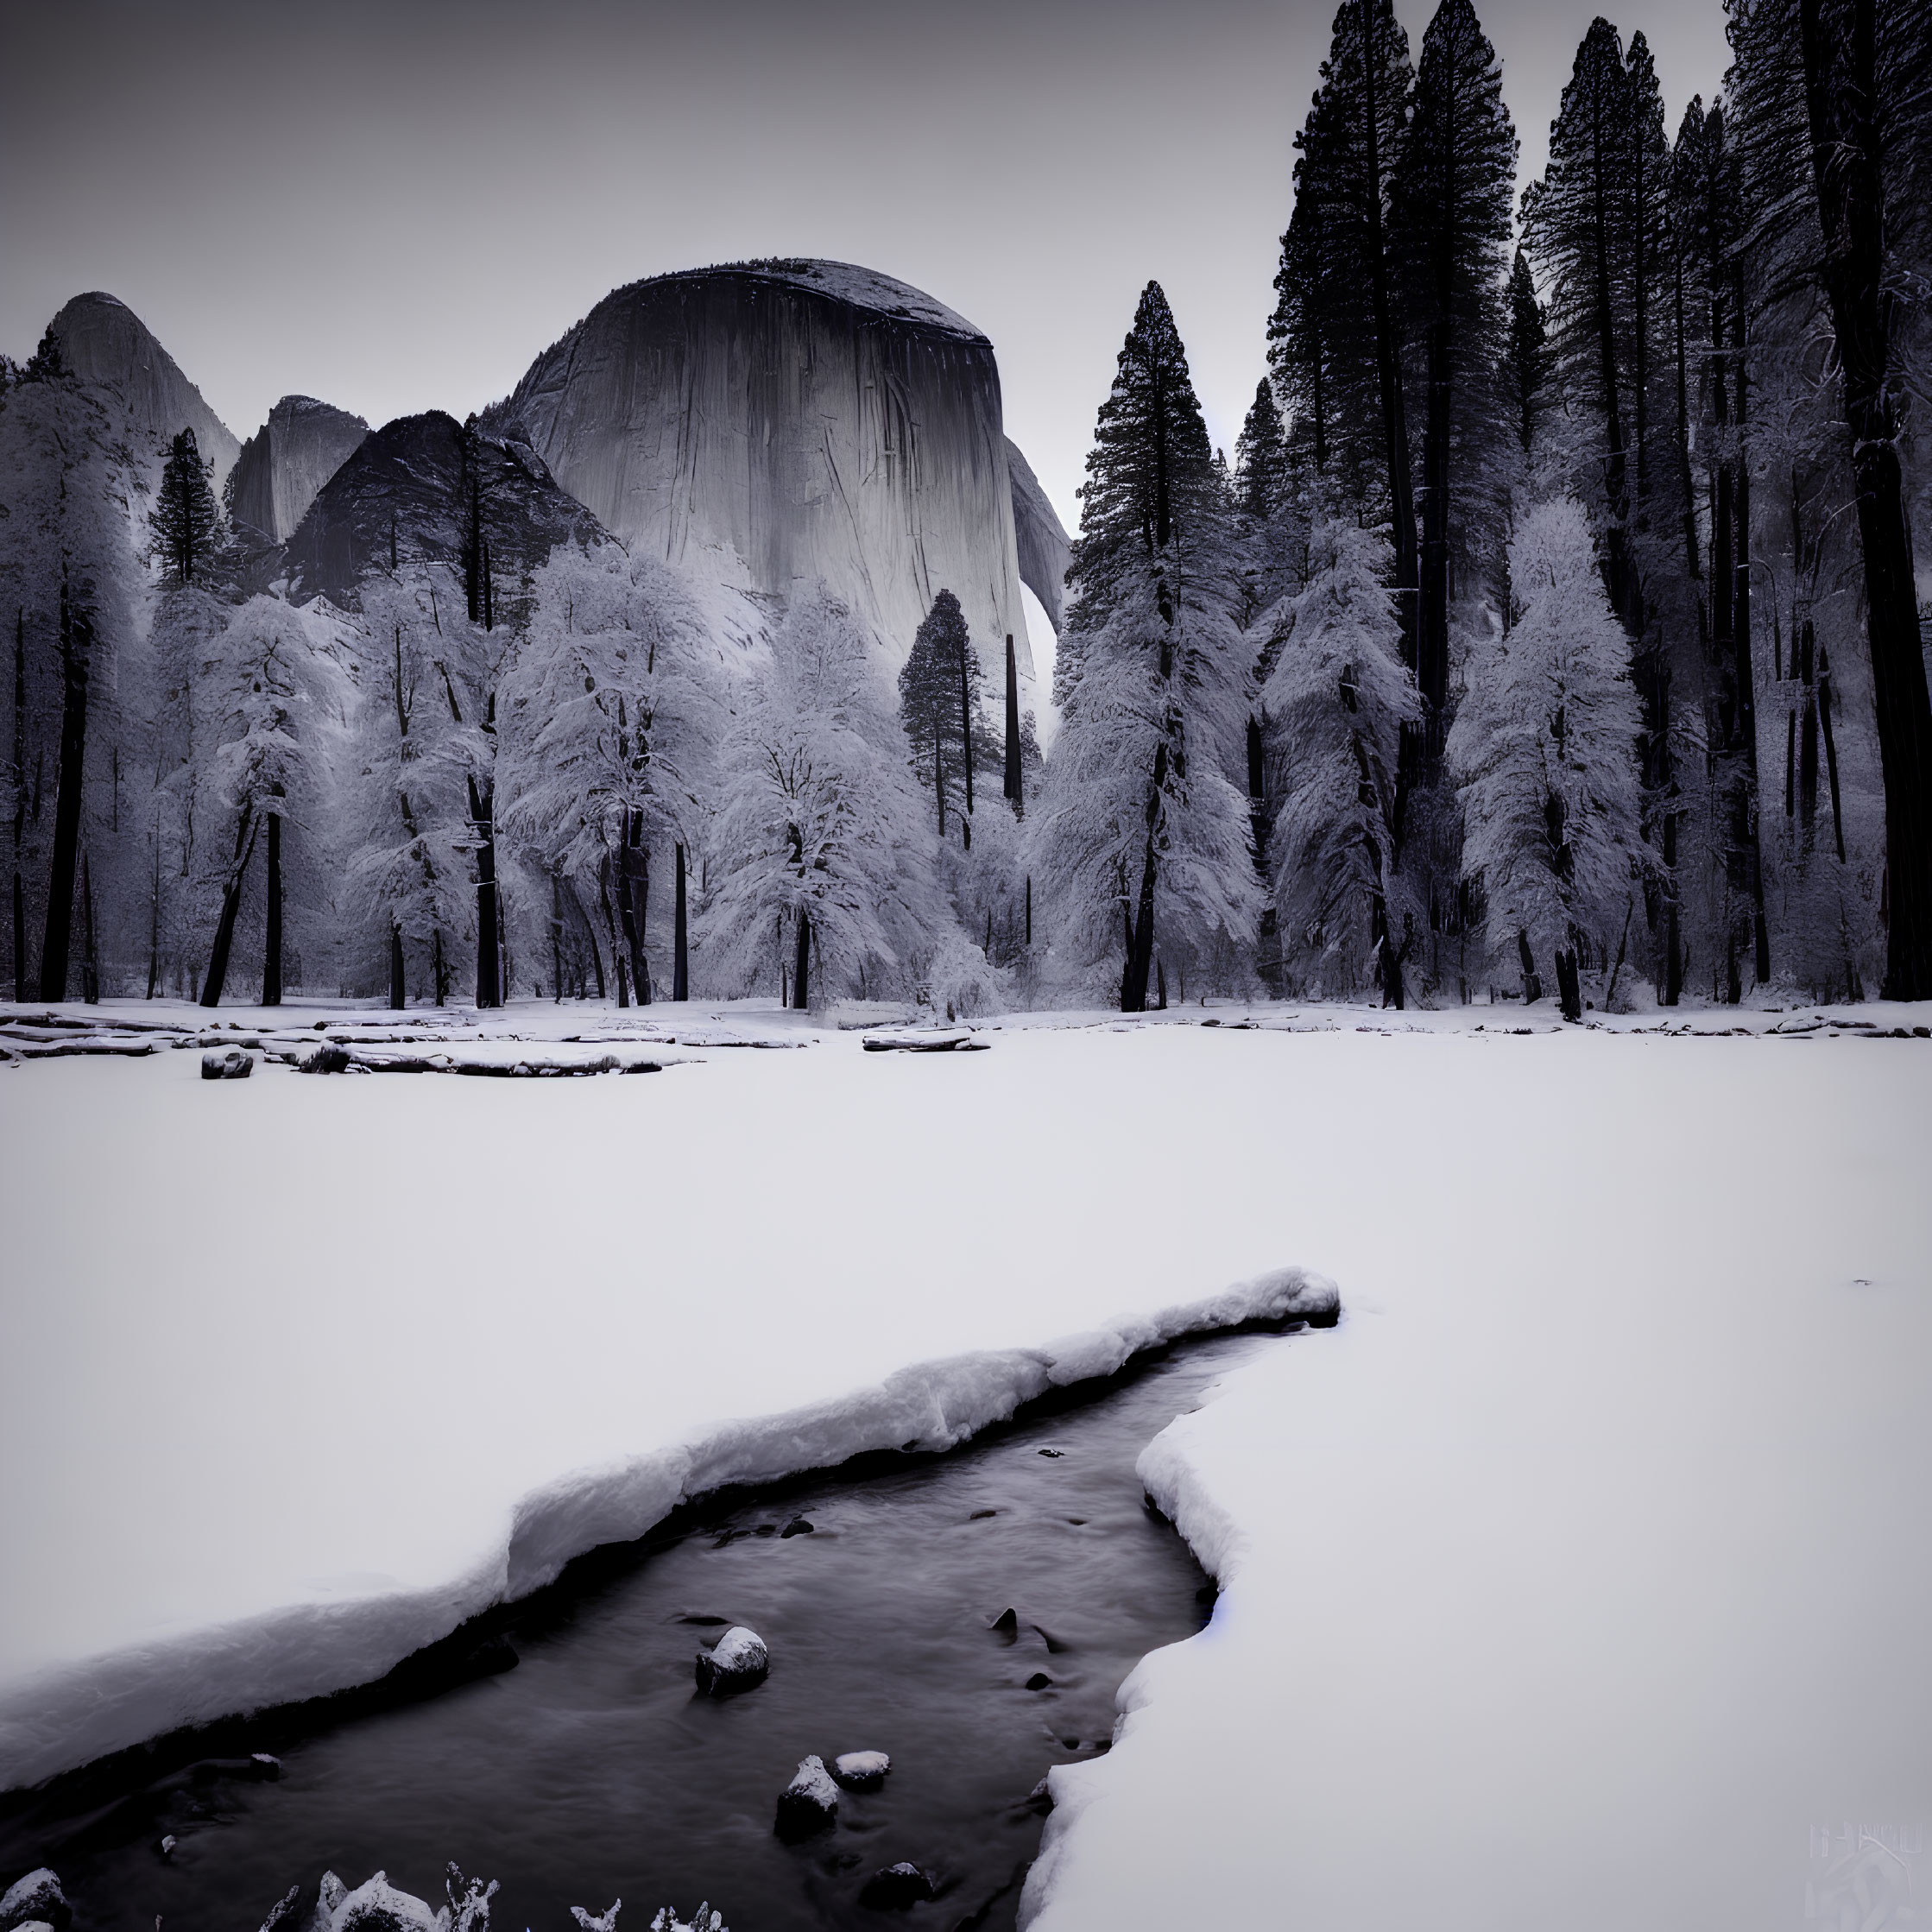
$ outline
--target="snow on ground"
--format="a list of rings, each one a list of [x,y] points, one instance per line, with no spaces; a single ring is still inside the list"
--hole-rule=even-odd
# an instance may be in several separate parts
[[[865,1054],[860,1039],[773,1012],[630,1015],[631,1029],[809,1039],[802,1052],[698,1051],[651,1080],[310,1079],[265,1064],[246,1083],[200,1083],[195,1051],[0,1068],[0,1198],[9,1389],[0,1414],[0,1759],[7,1783],[77,1757],[73,1692],[104,1690],[107,1727],[200,1708],[212,1689],[389,1657],[502,1586],[514,1505],[572,1469],[604,1471],[520,1546],[533,1571],[721,1468],[771,1467],[824,1447],[830,1417],[710,1437],[723,1464],[676,1460],[710,1424],[824,1404],[935,1357],[1038,1346],[1299,1261],[1340,1281],[1343,1325],[1261,1361],[1149,1449],[1143,1474],[1228,1587],[1209,1632],[1144,1664],[1114,1753],[1054,1777],[1058,1804],[1028,1897],[1039,1932],[1172,1923],[1464,1927],[1798,1923],[1813,1827],[1849,1819],[1932,1821],[1927,1389],[1932,1387],[1932,1045],[1844,1034],[1932,1019],[1875,1005],[1834,1015],[1683,1013],[1671,1025],[1809,1029],[1772,1039],[1561,1028],[1516,1007],[1424,1015],[1301,1012],[1005,1025],[982,1054]],[[1011,1399],[1013,1356],[951,1383],[942,1423],[922,1382],[874,1401],[865,1427],[925,1401],[928,1435]],[[616,1015],[518,1007],[490,1031],[608,1032]]]

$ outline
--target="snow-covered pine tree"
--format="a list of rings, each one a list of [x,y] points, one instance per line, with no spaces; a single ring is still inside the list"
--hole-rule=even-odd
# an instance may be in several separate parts
[[[641,1003],[648,1000],[653,977],[647,954],[651,855],[701,843],[710,808],[717,739],[724,721],[718,674],[704,617],[684,583],[660,560],[602,543],[587,552],[566,542],[532,578],[528,617],[503,683],[501,712],[500,818],[506,837],[532,849],[544,872],[594,893],[608,906],[616,880],[622,942]]]
[[[1581,1019],[1580,965],[1585,954],[1604,962],[1624,945],[1648,860],[1642,839],[1637,758],[1639,712],[1629,672],[1630,646],[1606,598],[1587,513],[1573,498],[1537,504],[1524,516],[1509,551],[1515,622],[1478,653],[1447,748],[1465,813],[1464,868],[1481,886],[1491,955],[1519,957],[1529,991],[1537,957],[1552,957],[1565,1016]]]
[[[979,658],[957,595],[942,587],[919,628],[898,681],[900,719],[923,784],[934,802],[938,837],[945,838],[948,798],[952,799],[964,849],[971,849],[975,757],[986,735],[982,709],[982,675]]]
[[[193,429],[184,428],[174,437],[170,452],[164,464],[150,518],[150,529],[165,581],[175,585],[191,585],[205,578],[213,565],[219,530],[219,515],[212,481],[212,467],[201,458]]]
[[[1273,614],[1278,644],[1262,697],[1274,765],[1284,774],[1274,814],[1269,856],[1286,970],[1316,995],[1353,993],[1372,984],[1397,1007],[1404,1005],[1403,952],[1392,859],[1395,787],[1402,730],[1421,719],[1420,700],[1401,655],[1400,626],[1387,585],[1392,551],[1386,532],[1365,530],[1344,517],[1318,518],[1310,534],[1304,586]]]
[[[212,845],[220,906],[199,999],[203,1007],[218,1007],[226,985],[245,877],[258,837],[266,844],[262,1004],[279,1004],[283,988],[285,900],[283,833],[285,824],[302,824],[314,840],[332,803],[325,738],[328,721],[341,710],[345,688],[324,617],[260,594],[232,611],[224,627],[209,639],[195,686],[196,738],[209,791],[231,818]]]
[[[932,875],[924,805],[911,773],[904,736],[850,613],[819,585],[800,593],[771,643],[769,661],[754,674],[721,748],[719,808],[710,842],[711,888],[699,933],[699,963],[712,983],[735,992],[775,982],[787,963],[792,1001],[802,1010],[831,979],[865,969],[893,974],[950,923]],[[773,950],[789,938],[790,962]]]
[[[1248,648],[1237,627],[1241,562],[1180,338],[1159,284],[1150,282],[1141,296],[1088,458],[1081,530],[1069,577],[1074,590],[1056,679],[1063,720],[1032,830],[1038,874],[1049,894],[1055,933],[1095,961],[1120,952],[1121,1011],[1146,1009],[1158,935],[1184,946],[1213,947],[1217,934],[1244,947],[1253,936],[1256,895],[1247,798],[1228,773],[1245,769]]]

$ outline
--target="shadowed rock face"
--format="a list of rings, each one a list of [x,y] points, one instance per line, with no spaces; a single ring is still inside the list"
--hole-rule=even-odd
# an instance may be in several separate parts
[[[780,598],[818,578],[878,635],[885,668],[896,671],[939,588],[958,595],[984,665],[997,666],[1009,632],[1030,677],[997,365],[989,342],[969,324],[930,297],[874,272],[831,262],[775,261],[688,272],[636,283],[613,294],[534,364],[512,395],[483,419],[507,440],[526,439],[560,483],[619,536],[690,571]]]
[[[212,464],[218,488],[237,461],[240,445],[167,351],[130,309],[110,294],[96,292],[73,298],[48,325],[68,367],[84,380],[117,390],[137,424],[164,445],[183,428],[193,429],[201,457]]]
[[[233,489],[233,519],[271,544],[283,542],[292,534],[322,488],[360,445],[369,428],[363,420],[306,396],[286,396],[275,404],[263,426],[241,447],[236,465]]]
[[[356,608],[362,578],[373,565],[388,564],[392,546],[397,562],[448,563],[457,595],[462,594],[460,561],[467,520],[466,460],[477,464],[483,522],[496,583],[541,564],[560,540],[589,543],[606,534],[581,503],[559,488],[534,453],[478,435],[467,458],[464,427],[445,414],[434,412],[397,420],[369,434],[320,489],[280,556],[291,597],[302,602],[321,593],[344,608]]]
[[[1008,439],[1007,451],[1012,489],[1019,566],[1022,579],[1039,600],[1057,633],[1063,628],[1064,582],[1070,559],[1070,541],[1057,514],[1022,452]]]

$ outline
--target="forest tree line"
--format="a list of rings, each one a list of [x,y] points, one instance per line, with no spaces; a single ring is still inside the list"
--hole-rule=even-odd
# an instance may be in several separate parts
[[[484,465],[465,458],[451,542],[425,546],[392,526],[342,604],[260,587],[190,432],[145,445],[115,392],[75,380],[54,342],[0,376],[0,593],[13,622],[3,761],[12,889],[6,941],[16,998],[281,995],[284,988],[493,1006],[515,996],[912,998],[969,1012],[1019,996],[1147,1007],[1216,991],[1438,1003],[1499,994],[1584,1007],[1788,988],[1815,997],[1932,997],[1932,723],[1914,552],[1929,511],[1929,471],[1911,405],[1923,386],[1932,9],[1857,0],[1729,0],[1733,64],[1720,99],[1692,102],[1672,130],[1645,38],[1592,22],[1551,128],[1548,167],[1515,203],[1516,140],[1499,61],[1469,0],[1443,0],[1413,54],[1387,0],[1344,0],[1297,149],[1263,380],[1230,463],[1212,449],[1175,319],[1157,282],[1144,290],[1095,429],[1054,679],[1059,730],[1044,761],[1019,704],[1011,640],[976,639],[940,587],[893,686],[849,611],[808,589],[748,655],[719,643],[694,588],[669,565],[596,539],[517,562],[493,548]]]

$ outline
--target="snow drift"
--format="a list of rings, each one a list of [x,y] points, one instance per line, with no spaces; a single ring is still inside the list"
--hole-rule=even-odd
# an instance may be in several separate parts
[[[608,1467],[567,1474],[522,1500],[509,1514],[502,1543],[464,1574],[437,1588],[333,1602],[307,1602],[218,1627],[169,1637],[46,1672],[0,1692],[0,1790],[27,1785],[175,1728],[367,1683],[494,1603],[521,1598],[554,1580],[572,1558],[600,1544],[640,1537],[681,1502],[723,1486],[761,1483],[881,1449],[933,1452],[952,1448],[1046,1391],[1115,1372],[1137,1354],[1178,1337],[1259,1319],[1332,1318],[1340,1304],[1335,1283],[1310,1271],[1287,1266],[1196,1301],[1119,1319],[1037,1348],[966,1354],[906,1367],[877,1386],[769,1417],[725,1422],[683,1443]]]

